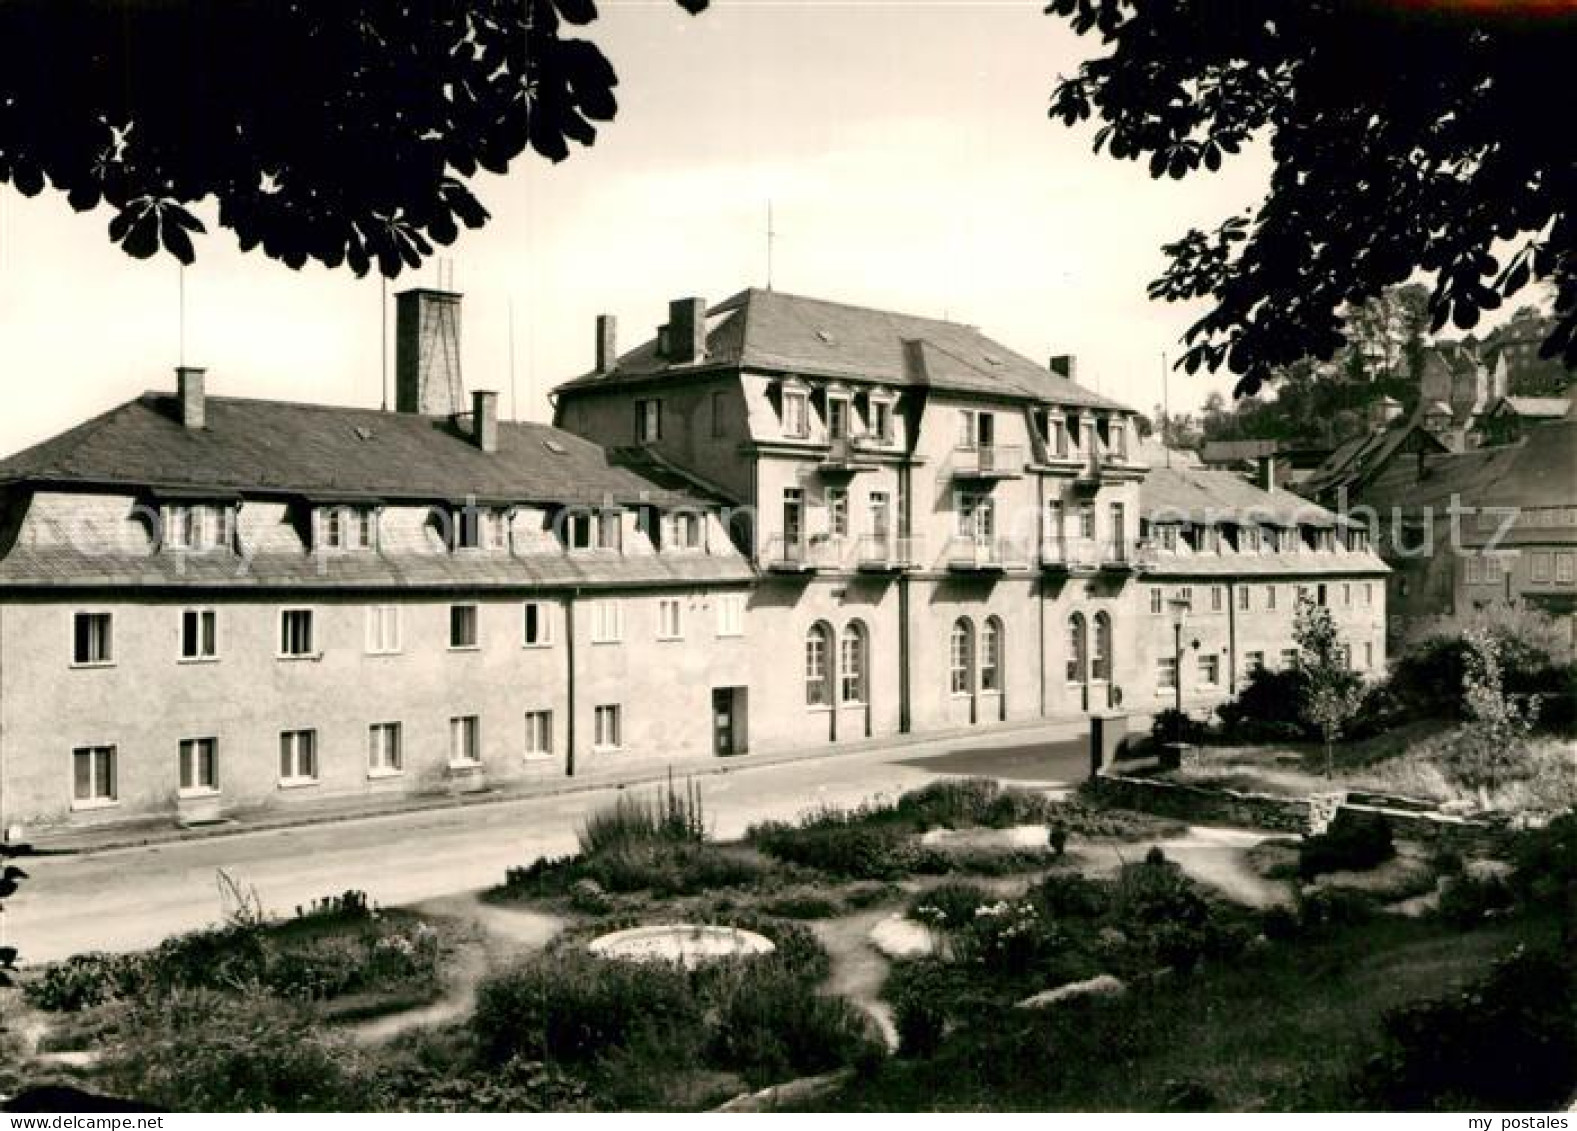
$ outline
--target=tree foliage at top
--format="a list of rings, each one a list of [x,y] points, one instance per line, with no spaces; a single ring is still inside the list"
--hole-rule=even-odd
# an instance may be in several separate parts
[[[597,18],[594,0],[0,0],[0,179],[29,197],[53,187],[81,212],[106,204],[114,210],[109,237],[135,258],[150,258],[162,248],[185,264],[194,261],[192,235],[205,229],[190,207],[210,197],[218,203],[218,224],[235,232],[244,251],[256,249],[296,269],[311,260],[365,274],[373,264],[391,278],[490,217],[466,182],[481,170],[500,174],[527,148],[555,162],[596,139],[595,125],[615,116],[615,72],[597,45],[565,33]],[[677,0],[688,12],[700,12],[709,0]]]
[[[1211,299],[1214,307],[1190,328],[1180,365],[1190,372],[1226,366],[1239,376],[1238,393],[1255,394],[1274,370],[1305,357],[1330,358],[1346,341],[1341,309],[1357,307],[1421,270],[1435,280],[1428,306],[1435,331],[1449,322],[1465,330],[1535,279],[1554,285],[1558,316],[1542,350],[1577,364],[1577,138],[1559,111],[1577,45],[1577,11],[1547,2],[1424,5],[1393,0],[1301,0],[1267,4],[1193,0],[1050,0],[1047,11],[1110,48],[1055,87],[1050,114],[1070,125],[1097,117],[1096,149],[1119,159],[1146,160],[1152,176],[1179,178],[1214,169],[1255,140],[1267,139],[1274,164],[1269,192],[1256,213],[1228,217],[1212,232],[1193,230],[1165,248],[1170,265],[1149,291],[1163,300]]]

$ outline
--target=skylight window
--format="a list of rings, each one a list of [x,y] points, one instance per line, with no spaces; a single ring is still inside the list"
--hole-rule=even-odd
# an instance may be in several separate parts
[[[826,344],[835,344],[835,339],[831,333],[823,329],[817,329],[815,332],[817,337]]]
[[[567,450],[564,445],[557,441],[552,439],[544,439],[542,442],[545,449],[554,454],[563,456],[567,454]]]

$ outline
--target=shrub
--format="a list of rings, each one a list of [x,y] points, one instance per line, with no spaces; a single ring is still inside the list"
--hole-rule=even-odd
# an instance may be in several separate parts
[[[1564,899],[1569,907],[1577,886],[1577,808],[1552,820],[1542,829],[1530,830],[1520,834],[1513,847],[1512,856],[1514,867],[1512,881],[1519,895],[1529,902],[1558,905]]]
[[[700,844],[705,838],[704,816],[699,787],[688,778],[681,793],[670,775],[665,787],[659,789],[650,802],[623,793],[612,806],[602,808],[589,815],[577,835],[582,856],[590,857],[658,842]]]
[[[907,1058],[922,1059],[932,1057],[940,1047],[947,1028],[948,1019],[945,1003],[948,999],[945,969],[935,962],[904,963],[893,970],[884,992],[894,1009],[894,1023],[899,1039],[899,1054]]]
[[[954,954],[960,962],[978,964],[993,972],[1020,973],[1036,968],[1068,947],[1069,940],[1066,935],[1043,916],[1034,902],[999,900],[976,908],[972,916],[953,932]]]
[[[897,800],[895,815],[920,831],[938,827],[956,828],[971,827],[1002,828],[1025,824],[1043,823],[1052,809],[1051,801],[1041,794],[1020,788],[1003,788],[997,780],[986,778],[967,778],[938,781],[905,793]]]
[[[1051,919],[1096,919],[1105,914],[1111,903],[1109,886],[1077,874],[1052,874],[1030,889],[1029,896]]]
[[[680,1047],[701,1027],[701,1012],[686,972],[675,964],[606,961],[575,950],[533,957],[486,978],[479,987],[471,1024],[484,1062],[499,1066],[517,1058],[567,1064],[584,1064],[649,1032]]]
[[[834,875],[855,879],[890,880],[917,873],[939,873],[947,870],[947,862],[941,854],[920,846],[912,832],[901,826],[873,821],[866,810],[843,811],[828,809],[809,815],[797,826],[777,821],[752,827],[746,836],[764,852],[780,860],[809,867]]]
[[[358,1111],[373,1107],[373,1098],[356,1049],[319,1031],[300,1008],[257,993],[234,995],[202,990],[179,990],[137,1006],[127,1021],[124,1044],[107,1066],[107,1074],[117,1090],[167,1110],[207,1112],[254,1111]]]
[[[1235,741],[1246,742],[1292,741],[1319,737],[1297,720],[1291,706],[1303,702],[1306,679],[1300,669],[1292,668],[1275,670],[1261,666],[1248,673],[1236,698],[1220,706],[1217,710],[1225,734]]]
[[[593,1110],[593,1101],[588,1084],[560,1069],[540,1062],[516,1059],[485,1071],[436,1072],[419,1068],[405,1068],[393,1088],[396,1094],[390,1105],[402,1111],[447,1113],[540,1113],[585,1112]]]
[[[1301,892],[1298,899],[1298,926],[1300,935],[1317,937],[1367,922],[1377,913],[1373,899],[1365,893],[1346,888],[1322,887]]]
[[[1383,1046],[1360,1073],[1355,1090],[1376,1110],[1437,1111],[1489,1110],[1510,1111],[1554,1110],[1566,1104],[1577,1081],[1577,982],[1570,953],[1519,952],[1496,966],[1489,976],[1458,995],[1391,1011],[1383,1018]]]
[[[871,1042],[867,1022],[862,1012],[845,998],[824,996],[808,990],[802,978],[774,963],[752,963],[733,981],[712,1034],[709,1061],[740,1072],[752,1086],[758,1087],[802,1076],[823,1073],[855,1062]]]
[[[99,1006],[120,996],[122,985],[128,974],[128,957],[97,952],[76,955],[45,967],[38,976],[24,983],[24,994],[30,1004],[39,1009],[51,1012],[77,1012]]]
[[[1327,872],[1346,871],[1363,871],[1377,866],[1396,855],[1390,825],[1382,814],[1345,807],[1338,810],[1330,825],[1324,833],[1305,837],[1299,847],[1299,875],[1306,880]]]
[[[1224,920],[1183,875],[1163,858],[1162,862],[1151,861],[1122,867],[1112,890],[1111,920],[1136,949],[1157,964],[1185,972],[1193,970],[1202,960],[1233,955],[1247,943],[1247,933]]]
[[[1192,744],[1201,744],[1209,741],[1210,731],[1207,723],[1197,720],[1175,708],[1166,708],[1156,714],[1153,720],[1150,734],[1151,742],[1157,747],[1176,742]]]
[[[370,918],[374,910],[365,891],[357,889],[349,889],[342,893],[315,900],[304,908],[299,906],[295,910],[298,919],[331,919],[364,920]]]
[[[1441,918],[1454,926],[1465,928],[1478,925],[1492,915],[1508,909],[1516,902],[1512,890],[1504,880],[1496,876],[1477,877],[1468,873],[1448,878],[1441,890],[1438,907]]]
[[[791,919],[811,920],[831,918],[843,911],[840,903],[828,897],[809,892],[792,892],[765,902],[761,905],[765,914]]]
[[[918,922],[924,922],[940,929],[950,929],[972,922],[977,909],[993,901],[992,897],[979,885],[949,880],[928,891],[918,894],[911,900],[907,913],[908,917]]]

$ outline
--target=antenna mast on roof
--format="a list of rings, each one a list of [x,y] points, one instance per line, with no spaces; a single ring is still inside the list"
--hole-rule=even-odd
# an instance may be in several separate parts
[[[767,259],[766,288],[770,292],[773,288],[773,263],[774,243],[776,236],[773,219],[773,201],[769,198],[767,205],[766,248]]]
[[[380,272],[380,367],[381,409],[386,413],[389,409],[387,302],[388,292],[387,277]]]
[[[1163,388],[1163,397],[1161,430],[1161,439],[1165,455],[1165,465],[1166,469],[1171,469],[1171,447],[1166,434],[1170,418],[1169,395],[1169,373],[1166,354],[1164,350],[1160,354],[1161,361]]]

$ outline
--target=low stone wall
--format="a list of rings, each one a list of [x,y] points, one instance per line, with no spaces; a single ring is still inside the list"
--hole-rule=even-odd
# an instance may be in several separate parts
[[[1154,779],[1106,774],[1091,780],[1090,787],[1098,798],[1110,805],[1188,821],[1192,823],[1244,826],[1301,835],[1309,827],[1309,800],[1203,787]]]
[[[1473,820],[1432,812],[1370,804],[1357,804],[1326,793],[1313,798],[1292,798],[1115,774],[1104,774],[1091,780],[1090,787],[1098,798],[1107,804],[1200,824],[1217,824],[1256,828],[1297,835],[1322,830],[1340,807],[1384,816],[1396,838],[1435,846],[1471,856],[1505,856],[1514,832],[1506,820]]]

